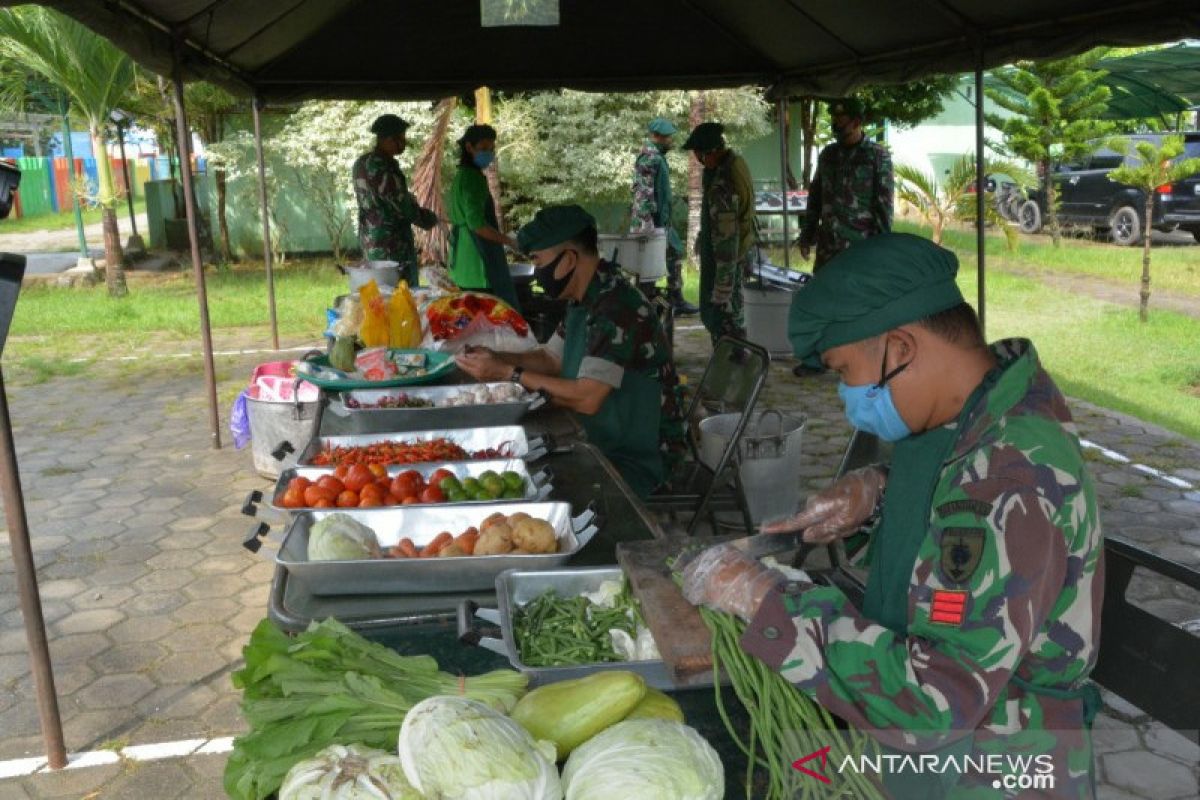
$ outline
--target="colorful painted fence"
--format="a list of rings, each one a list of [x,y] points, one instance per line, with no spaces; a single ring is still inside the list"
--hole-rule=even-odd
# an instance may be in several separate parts
[[[70,211],[73,203],[71,170],[67,159],[62,157],[21,157],[16,160],[22,171],[21,183],[16,196],[17,201],[13,210],[14,219]],[[144,198],[144,184],[155,177],[157,171],[167,172],[166,158],[130,160],[132,190],[135,198]],[[95,158],[75,158],[75,174],[86,177],[90,191],[94,192],[98,182],[98,170]],[[112,157],[110,161],[116,185],[123,196],[128,191],[122,159]]]

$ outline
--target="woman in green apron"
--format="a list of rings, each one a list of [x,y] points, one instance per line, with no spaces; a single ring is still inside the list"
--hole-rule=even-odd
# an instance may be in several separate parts
[[[598,257],[595,220],[577,205],[544,208],[518,234],[521,250],[530,253],[536,263],[535,279],[547,296],[569,301],[565,322],[544,346],[525,353],[499,353],[480,348],[458,355],[457,364],[478,381],[511,379],[531,391],[546,391],[554,402],[575,412],[589,439],[607,457],[636,494],[644,497],[664,482],[684,443],[677,380],[666,335],[656,314],[641,292],[621,276],[618,269]]]
[[[483,171],[492,163],[495,157],[496,130],[488,125],[471,125],[459,139],[460,161],[451,189],[448,214],[452,225],[450,237],[450,276],[461,289],[494,294],[516,309],[520,311],[504,248],[518,249],[515,240],[500,231],[494,202]]]
[[[1096,659],[1103,586],[1103,544],[1094,492],[1064,398],[1040,365],[1031,342],[1015,338],[986,346],[976,318],[955,285],[956,257],[924,239],[904,234],[882,234],[837,255],[797,297],[788,331],[798,358],[817,353],[840,377],[839,394],[854,427],[894,443],[890,465],[857,469],[808,499],[805,510],[763,528],[767,533],[805,529],[805,541],[824,544],[854,533],[874,519],[864,565],[870,569],[861,611],[837,588],[784,578],[729,548],[712,548],[686,568],[683,589],[690,600],[737,614],[750,621],[741,645],[848,722],[875,735],[886,749],[935,756],[940,769],[885,772],[882,777],[893,798],[1000,797],[1022,767],[1015,756],[1044,757],[1031,772],[1047,771],[1053,780],[1044,797],[1091,797],[1093,773],[1090,728],[1099,697],[1088,678]]]

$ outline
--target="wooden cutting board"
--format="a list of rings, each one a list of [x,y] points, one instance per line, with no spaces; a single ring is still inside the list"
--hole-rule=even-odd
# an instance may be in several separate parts
[[[670,575],[667,560],[690,546],[715,544],[734,537],[706,538],[700,542],[690,537],[668,537],[663,539],[623,542],[617,545],[617,560],[628,578],[631,590],[640,603],[642,613],[672,678],[678,686],[712,685],[711,637],[697,609],[686,600]]]

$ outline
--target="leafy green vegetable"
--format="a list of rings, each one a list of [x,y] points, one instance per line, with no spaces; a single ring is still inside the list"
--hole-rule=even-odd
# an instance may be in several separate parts
[[[380,547],[375,532],[370,528],[344,513],[334,513],[313,524],[309,532],[307,553],[309,561],[338,560],[354,560],[380,557]]]
[[[478,700],[507,713],[524,691],[528,678],[512,670],[499,670],[475,677],[462,678],[439,671],[436,661],[429,656],[401,656],[381,645],[371,643],[333,619],[311,624],[307,631],[292,639],[267,620],[260,622],[243,651],[246,667],[233,675],[234,686],[243,690],[242,710],[251,732],[237,738],[223,777],[226,791],[234,800],[260,800],[277,791],[290,767],[332,744],[359,744],[391,751],[406,713],[419,702],[434,695],[460,695]]]
[[[406,779],[400,759],[393,753],[357,745],[331,745],[309,759],[298,762],[289,771],[279,792],[279,800],[417,800],[424,800]]]
[[[718,755],[708,742],[693,728],[677,722],[653,719],[638,719],[621,722],[601,732],[574,750],[567,761],[561,776],[567,796],[575,800],[609,800],[613,798],[692,800],[720,800],[724,795],[724,770]]]

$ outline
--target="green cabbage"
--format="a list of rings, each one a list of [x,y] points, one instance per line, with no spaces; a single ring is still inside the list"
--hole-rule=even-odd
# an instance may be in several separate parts
[[[339,560],[354,560],[380,557],[380,546],[373,530],[344,513],[334,513],[313,524],[309,531],[308,550],[308,561]]]
[[[427,797],[442,800],[563,800],[562,788],[554,762],[556,749],[552,743],[534,740],[519,724],[482,703],[459,696],[435,696],[419,703],[409,711],[400,730],[398,746],[399,756],[408,781]]]
[[[422,796],[408,783],[398,757],[377,749],[353,744],[345,746],[335,744],[325,748],[312,757],[297,763],[288,772],[279,791],[279,800],[422,800]]]
[[[721,800],[725,793],[723,768],[717,753],[701,735],[689,726],[672,721],[656,719],[636,719],[621,722],[603,731],[574,750],[567,761],[562,776],[567,800],[612,800],[616,798],[637,798],[641,800]]]

